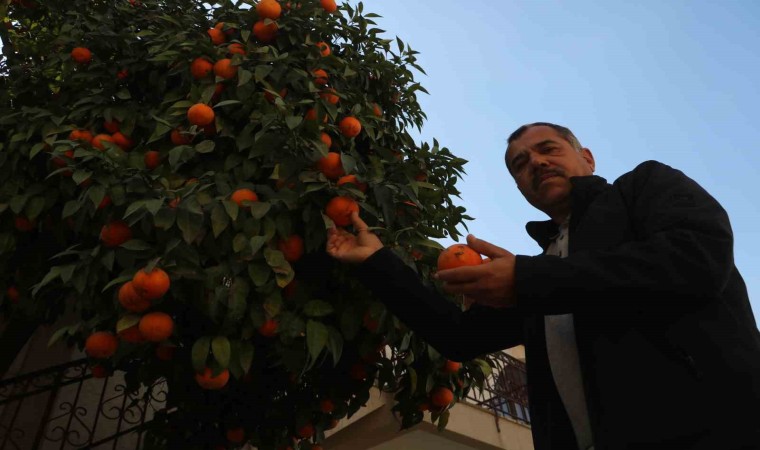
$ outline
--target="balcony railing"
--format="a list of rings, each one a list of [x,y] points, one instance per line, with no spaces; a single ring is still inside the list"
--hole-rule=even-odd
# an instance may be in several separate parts
[[[527,377],[524,363],[504,353],[496,353],[491,356],[496,365],[491,376],[487,378],[482,391],[475,389],[471,390],[466,398],[467,402],[490,410],[500,417],[506,417],[528,425],[530,421],[527,390]]]

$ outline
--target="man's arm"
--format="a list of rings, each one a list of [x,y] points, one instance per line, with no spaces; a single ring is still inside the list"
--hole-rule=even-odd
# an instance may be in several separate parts
[[[517,256],[515,266],[515,291],[518,309],[525,311],[544,314],[576,312],[596,312],[682,311],[717,297],[724,288],[733,269],[733,236],[727,214],[717,201],[695,182],[681,172],[663,164],[651,161],[642,164],[618,181],[632,212],[632,222],[640,238],[605,251],[578,251],[563,259],[551,256]]]
[[[522,316],[514,310],[498,309],[474,305],[468,311],[464,312],[436,292],[424,286],[415,272],[405,264],[386,247],[373,254],[357,267],[357,274],[360,280],[383,301],[390,311],[444,356],[455,361],[465,361],[481,355],[494,352],[522,344]]]

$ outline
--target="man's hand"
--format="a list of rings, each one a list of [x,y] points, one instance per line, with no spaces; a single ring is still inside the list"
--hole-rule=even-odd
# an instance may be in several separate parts
[[[326,250],[328,254],[342,262],[349,263],[361,263],[378,250],[384,246],[377,236],[368,230],[368,226],[359,216],[358,212],[353,212],[351,216],[354,228],[357,232],[357,236],[343,229],[331,228],[328,232],[328,238],[326,246]]]
[[[470,247],[491,260],[480,265],[474,266],[468,266],[439,271],[436,275],[438,279],[445,282],[444,289],[448,292],[454,294],[461,294],[479,304],[486,306],[501,308],[514,306],[516,302],[514,291],[514,276],[515,256],[511,252],[468,234],[467,242]]]

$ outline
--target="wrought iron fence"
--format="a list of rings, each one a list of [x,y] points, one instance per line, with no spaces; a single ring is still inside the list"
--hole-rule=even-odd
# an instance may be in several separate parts
[[[0,381],[0,450],[61,449],[140,449],[143,445],[147,428],[150,422],[158,412],[165,411],[168,389],[164,381],[159,381],[150,386],[134,390],[128,389],[121,372],[102,378],[95,378],[89,370],[86,358],[9,379]]]
[[[487,379],[482,391],[472,389],[466,398],[467,402],[489,409],[499,416],[511,418],[525,424],[530,424],[530,417],[527,390],[527,377],[524,363],[503,352],[491,355],[496,365],[491,376]]]

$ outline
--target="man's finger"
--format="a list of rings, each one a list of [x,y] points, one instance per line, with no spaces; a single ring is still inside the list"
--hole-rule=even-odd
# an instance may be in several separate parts
[[[480,266],[465,266],[451,269],[441,270],[436,273],[436,278],[442,281],[456,283],[461,283],[479,280],[485,273],[484,267]]]
[[[354,229],[358,232],[363,232],[368,231],[368,226],[360,217],[358,212],[354,211],[351,215],[352,225],[353,223]]]
[[[491,258],[507,256],[510,252],[487,241],[477,238],[471,234],[467,236],[467,242],[469,247],[481,254]]]

